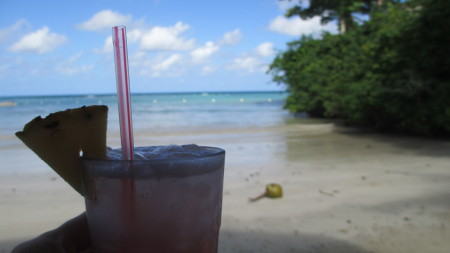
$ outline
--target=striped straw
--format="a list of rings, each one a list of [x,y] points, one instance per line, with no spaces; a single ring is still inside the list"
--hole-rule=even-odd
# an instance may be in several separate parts
[[[122,160],[133,160],[133,132],[132,125],[131,106],[129,84],[128,57],[127,59],[127,49],[126,26],[116,26],[112,28],[112,37],[114,50],[116,78],[118,98],[118,103],[121,139],[122,151]]]

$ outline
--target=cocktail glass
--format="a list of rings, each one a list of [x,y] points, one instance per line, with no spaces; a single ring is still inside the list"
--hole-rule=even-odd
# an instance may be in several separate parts
[[[193,157],[184,157],[150,160],[102,160],[82,159],[82,166],[84,174],[83,182],[85,195],[86,211],[91,238],[93,242],[94,252],[126,252],[135,253],[139,252],[192,253],[217,253],[219,231],[221,222],[221,214],[225,151],[219,148],[209,147],[201,147],[208,150],[209,154]]]

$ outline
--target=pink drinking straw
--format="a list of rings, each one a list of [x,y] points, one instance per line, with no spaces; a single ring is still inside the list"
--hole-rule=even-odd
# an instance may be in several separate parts
[[[116,80],[117,86],[120,129],[122,152],[122,160],[133,160],[133,134],[132,123],[129,78],[127,50],[126,26],[116,26],[112,28],[112,36],[115,60]]]

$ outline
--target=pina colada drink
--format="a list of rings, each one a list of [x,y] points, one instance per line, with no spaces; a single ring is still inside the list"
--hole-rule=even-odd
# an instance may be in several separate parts
[[[83,159],[84,183],[85,198],[88,221],[95,252],[125,252],[210,253],[217,252],[221,215],[224,159],[225,153],[222,149],[192,145],[179,146],[135,148],[135,160],[129,161],[117,160],[97,160]],[[111,159],[114,159],[114,152],[109,152]],[[120,150],[115,153],[120,154]]]

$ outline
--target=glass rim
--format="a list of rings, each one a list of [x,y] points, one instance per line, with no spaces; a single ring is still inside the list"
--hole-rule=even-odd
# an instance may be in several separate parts
[[[124,159],[100,159],[84,157],[82,156],[80,161],[87,162],[110,163],[130,163],[139,164],[144,163],[142,164],[161,163],[167,162],[186,161],[192,161],[209,158],[223,155],[227,152],[224,149],[216,147],[208,146],[198,146],[203,149],[204,148],[212,150],[215,152],[200,155],[200,156],[179,157],[171,158],[146,159],[122,160]]]
[[[194,176],[224,169],[225,155],[225,150],[214,147],[202,147],[203,148],[207,148],[214,151],[211,153],[193,157],[181,157],[161,159],[141,160],[103,160],[84,158],[86,159],[81,159],[81,168],[85,177],[98,176],[102,177],[115,178],[178,178]]]

